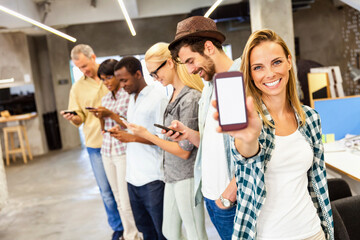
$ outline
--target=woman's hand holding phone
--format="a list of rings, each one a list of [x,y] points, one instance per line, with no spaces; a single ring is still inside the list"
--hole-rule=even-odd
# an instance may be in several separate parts
[[[154,126],[162,129],[161,133],[162,132],[164,134],[170,131],[172,132],[172,135],[176,133],[179,133],[177,134],[182,135],[182,133],[173,129],[163,126],[159,124],[154,124]]]
[[[174,141],[179,141],[186,140],[188,136],[187,132],[187,128],[189,127],[186,126],[181,122],[177,120],[173,120],[168,128],[171,130],[167,130],[163,129],[161,132],[167,137]]]
[[[246,107],[248,120],[248,124],[246,128],[238,130],[228,131],[224,132],[220,126],[216,127],[216,131],[220,133],[226,133],[232,136],[236,139],[235,142],[236,147],[240,154],[245,157],[250,157],[256,154],[258,150],[259,145],[258,140],[262,127],[262,123],[259,117],[257,112],[256,112],[252,97],[247,97],[246,102]],[[215,120],[219,120],[219,115],[217,111],[216,111],[213,116]],[[212,106],[216,108],[216,102],[214,99],[212,102]]]
[[[89,110],[89,112],[93,113],[95,117],[100,118],[100,119],[106,117],[112,117],[110,116],[114,113],[113,112],[106,108],[102,106],[96,108],[90,107],[86,107],[87,110]]]
[[[238,130],[228,131],[223,131],[221,127],[219,125],[216,129],[217,132],[222,133],[226,133],[240,140],[247,142],[251,142],[258,139],[262,126],[261,120],[260,119],[255,109],[252,97],[247,97],[246,104],[247,111],[248,117],[248,125],[246,128]],[[219,121],[219,113],[216,111],[213,116],[215,120]],[[215,109],[216,107],[216,101],[214,100],[212,101],[212,105]]]

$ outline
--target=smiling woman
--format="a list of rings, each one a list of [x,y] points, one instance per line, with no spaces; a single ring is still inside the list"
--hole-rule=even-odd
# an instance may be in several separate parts
[[[284,97],[286,96],[286,88],[289,78],[289,71],[291,68],[291,55],[286,56],[284,51],[280,45],[274,42],[267,41],[261,43],[252,49],[250,57],[251,76],[255,85],[262,93],[262,97],[263,101],[270,100],[272,96],[281,95]]]
[[[334,239],[333,221],[327,187],[326,173],[321,135],[320,117],[317,112],[307,106],[301,106],[297,94],[290,52],[284,41],[274,32],[270,30],[261,30],[255,32],[250,36],[243,52],[241,67],[246,85],[248,120],[248,127],[242,130],[227,132],[234,137],[232,144],[232,152],[236,165],[235,175],[238,187],[237,206],[233,237],[257,239],[300,239],[315,240]]]
[[[114,98],[116,99],[115,95],[120,88],[120,81],[115,78],[114,73],[114,67],[118,61],[114,59],[109,59],[107,60],[106,60],[102,63],[100,65],[97,73],[98,77],[102,80],[105,86],[111,91]]]
[[[124,239],[140,239],[131,208],[127,188],[127,184],[125,179],[126,159],[125,150],[126,152],[126,144],[111,137],[109,132],[107,130],[118,124],[124,129],[125,125],[122,121],[123,117],[127,115],[129,96],[120,86],[120,79],[115,78],[114,73],[114,68],[118,61],[113,59],[108,59],[101,63],[98,69],[97,75],[110,92],[102,98],[101,107],[89,110],[98,118],[100,119],[101,127],[103,134],[103,140],[101,148],[101,152],[104,168],[112,191],[116,201],[124,229]]]

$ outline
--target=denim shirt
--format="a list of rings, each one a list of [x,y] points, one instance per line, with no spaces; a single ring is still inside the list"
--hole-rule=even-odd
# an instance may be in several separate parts
[[[266,202],[266,185],[264,176],[267,164],[271,160],[272,152],[275,147],[274,138],[275,140],[275,128],[263,124],[259,139],[260,149],[258,154],[249,158],[242,157],[235,147],[234,140],[231,143],[231,150],[236,163],[236,169],[235,173],[238,190],[237,191],[237,209],[235,217],[234,228],[232,239],[256,239],[257,232],[256,229],[257,219],[260,214],[262,205]],[[328,192],[326,174],[326,169],[324,159],[324,149],[321,136],[321,126],[319,114],[313,109],[307,106],[302,106],[306,116],[306,120],[303,126],[301,120],[297,113],[295,114],[298,125],[298,129],[312,148],[313,154],[313,162],[311,168],[307,171],[308,181],[308,189],[310,196],[321,222],[321,226],[328,240],[334,240],[334,234],[332,212]],[[264,103],[262,107],[266,117],[273,125],[274,123]]]
[[[195,201],[195,205],[201,203],[203,196],[201,190],[202,171],[201,167],[202,163],[202,141],[204,130],[206,118],[208,111],[209,107],[211,107],[211,100],[214,88],[213,81],[204,82],[204,86],[203,90],[202,95],[199,101],[199,111],[198,118],[199,124],[200,142],[194,167],[194,187]],[[228,174],[230,182],[234,176],[235,170],[234,161],[231,154],[230,147],[230,143],[232,137],[227,134],[223,134],[225,154],[227,162]],[[234,62],[232,66],[230,67],[229,71],[239,71],[241,62],[241,58],[237,58]]]

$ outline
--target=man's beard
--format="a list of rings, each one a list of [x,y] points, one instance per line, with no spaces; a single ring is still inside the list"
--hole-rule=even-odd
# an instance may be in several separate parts
[[[209,56],[205,55],[204,56],[204,57],[206,60],[205,64],[206,70],[203,68],[202,69],[205,73],[204,79],[207,81],[211,81],[216,72],[215,71],[215,66],[214,62]],[[206,75],[206,79],[205,77]]]

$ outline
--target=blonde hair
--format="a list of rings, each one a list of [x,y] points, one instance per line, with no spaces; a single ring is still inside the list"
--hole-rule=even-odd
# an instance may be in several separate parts
[[[185,64],[179,64],[172,60],[171,54],[168,48],[169,44],[163,42],[159,42],[150,47],[145,54],[145,60],[146,62],[150,62],[161,63],[169,59],[174,62],[175,66],[176,72],[178,75],[183,84],[189,87],[197,90],[201,92],[204,86],[203,82],[199,75],[189,74],[186,68]]]
[[[286,58],[291,57],[291,53],[283,39],[272,30],[265,29],[263,30],[258,30],[251,34],[247,42],[242,55],[242,60],[241,64],[240,69],[243,73],[244,78],[246,87],[246,94],[253,97],[256,110],[261,116],[263,120],[266,125],[274,127],[272,123],[265,117],[262,107],[262,101],[261,99],[262,93],[255,85],[251,75],[250,56],[252,50],[261,43],[267,41],[274,42],[278,44],[283,48]],[[306,124],[305,123],[305,114],[301,106],[301,104],[297,94],[296,84],[296,80],[294,72],[293,67],[289,70],[289,80],[286,89],[286,97],[290,104],[290,105],[294,107],[296,111],[299,115],[302,121],[302,125]]]

